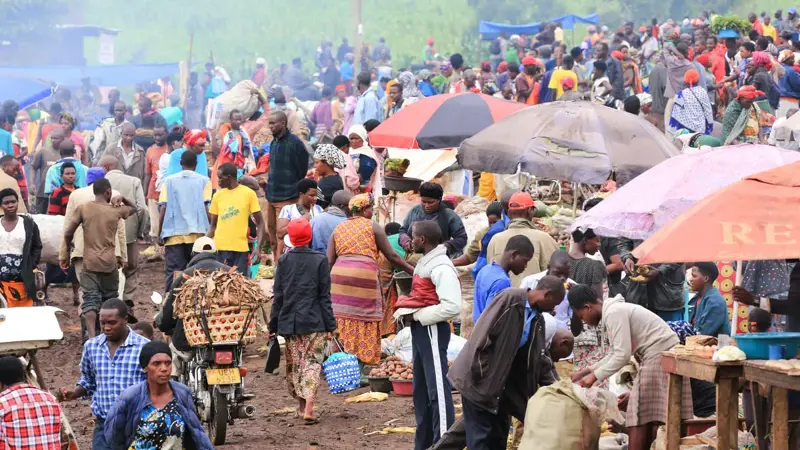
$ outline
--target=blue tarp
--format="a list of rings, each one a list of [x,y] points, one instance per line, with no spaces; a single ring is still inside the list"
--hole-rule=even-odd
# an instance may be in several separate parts
[[[0,66],[0,77],[6,75],[44,80],[64,86],[80,86],[83,78],[89,77],[93,85],[108,86],[120,86],[129,85],[160,78],[178,73],[179,69],[178,63],[167,63],[164,64],[99,65],[89,66]]]
[[[0,98],[13,100],[19,103],[21,110],[47,98],[52,94],[53,90],[51,85],[46,82],[35,79],[23,77],[0,75]]]
[[[491,40],[496,38],[501,32],[505,32],[507,38],[514,34],[522,34],[531,35],[539,33],[542,29],[543,24],[549,22],[560,22],[563,29],[573,29],[576,23],[595,24],[599,23],[599,18],[598,14],[593,14],[585,16],[574,15],[570,14],[559,17],[543,22],[518,25],[513,25],[484,21],[480,21],[479,28],[479,32],[483,40]]]

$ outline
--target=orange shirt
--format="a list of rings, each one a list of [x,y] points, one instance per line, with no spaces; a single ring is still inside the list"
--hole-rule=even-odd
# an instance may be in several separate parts
[[[167,145],[159,146],[153,145],[148,148],[146,153],[145,170],[146,175],[149,175],[150,177],[147,189],[147,199],[158,200],[159,196],[155,188],[156,176],[159,169],[159,161],[161,156],[166,153]]]

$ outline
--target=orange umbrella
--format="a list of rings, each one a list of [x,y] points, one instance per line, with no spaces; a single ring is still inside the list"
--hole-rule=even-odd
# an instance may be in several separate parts
[[[652,235],[632,252],[641,264],[668,262],[793,259],[800,257],[800,161],[753,175],[720,190],[699,202]]]

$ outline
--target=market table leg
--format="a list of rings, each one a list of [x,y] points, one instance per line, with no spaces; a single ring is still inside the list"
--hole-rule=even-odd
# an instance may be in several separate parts
[[[683,376],[670,373],[668,375],[668,387],[667,398],[668,402],[667,409],[666,438],[666,450],[679,450],[681,438],[681,405],[683,382]]]
[[[765,416],[764,412],[763,397],[760,395],[758,383],[754,382],[750,382],[750,399],[745,399],[745,401],[750,400],[752,405],[754,421],[755,435],[758,450],[769,450],[766,442],[767,424],[768,419]]]
[[[789,450],[789,432],[788,423],[789,419],[788,408],[788,390],[782,388],[772,387],[772,450]]]
[[[738,441],[737,437],[738,419],[738,402],[737,379],[724,378],[719,380],[717,387],[716,409],[717,411],[717,429],[718,433],[717,442],[717,449],[722,450],[736,449]]]

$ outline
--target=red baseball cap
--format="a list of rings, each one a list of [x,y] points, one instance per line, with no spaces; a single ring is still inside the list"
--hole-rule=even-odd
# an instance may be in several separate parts
[[[532,56],[525,56],[522,60],[522,62],[523,66],[534,65],[536,65],[536,59]]]
[[[509,210],[517,211],[526,209],[531,208],[535,208],[535,204],[534,200],[530,194],[526,192],[517,192],[510,197],[509,204]]]

